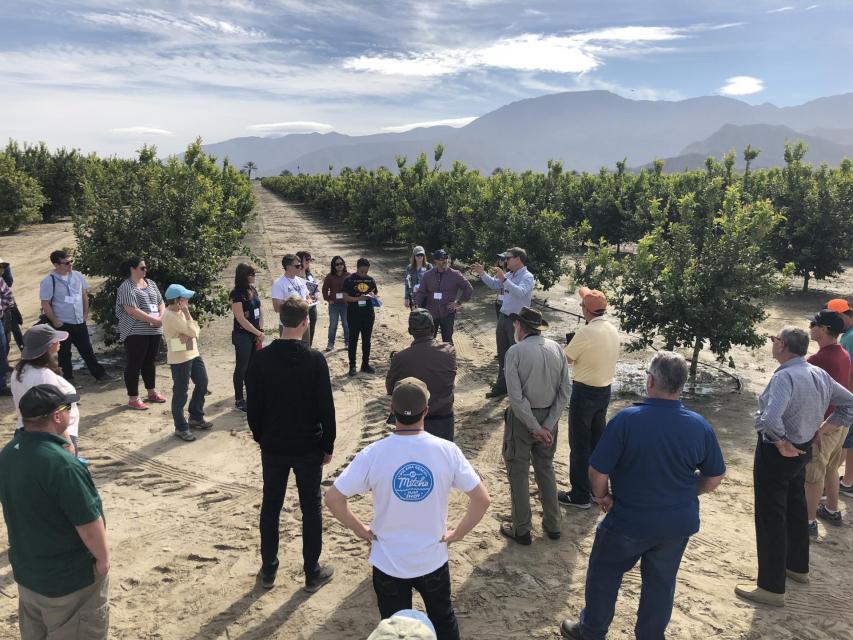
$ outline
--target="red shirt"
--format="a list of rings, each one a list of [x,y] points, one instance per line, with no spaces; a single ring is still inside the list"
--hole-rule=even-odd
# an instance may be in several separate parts
[[[807,362],[824,370],[837,382],[846,389],[850,380],[851,372],[851,362],[850,357],[846,350],[838,343],[834,343],[821,348],[818,352],[807,358]],[[834,407],[830,406],[825,414],[824,418],[828,418],[834,410]]]

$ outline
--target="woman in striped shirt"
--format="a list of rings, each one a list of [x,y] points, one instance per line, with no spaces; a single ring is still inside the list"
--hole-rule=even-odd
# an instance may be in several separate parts
[[[143,259],[133,255],[124,265],[126,279],[118,288],[115,311],[118,321],[119,339],[124,342],[127,359],[124,378],[129,399],[128,406],[133,409],[144,410],[149,408],[139,397],[138,389],[140,372],[147,391],[148,402],[165,403],[167,399],[155,389],[155,359],[160,346],[163,331],[161,317],[165,310],[163,299],[155,283],[146,278],[147,267]]]

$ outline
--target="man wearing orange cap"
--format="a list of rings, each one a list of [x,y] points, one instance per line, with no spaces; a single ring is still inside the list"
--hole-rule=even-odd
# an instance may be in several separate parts
[[[578,291],[581,307],[586,324],[579,328],[563,352],[572,366],[572,389],[569,405],[570,491],[558,493],[559,504],[582,509],[590,508],[591,487],[588,475],[589,459],[605,428],[607,410],[610,398],[610,387],[614,378],[620,343],[617,329],[603,317],[607,306],[607,299],[601,291],[582,287]]]
[[[853,311],[845,299],[832,299],[827,304],[827,309],[840,314],[844,323],[843,327],[844,331],[839,338],[839,342],[853,360]],[[840,478],[839,485],[840,493],[853,497],[853,429],[850,429],[843,444],[843,454],[842,458],[845,462],[845,474]],[[853,391],[853,371],[851,371],[851,378],[848,384],[848,389]]]

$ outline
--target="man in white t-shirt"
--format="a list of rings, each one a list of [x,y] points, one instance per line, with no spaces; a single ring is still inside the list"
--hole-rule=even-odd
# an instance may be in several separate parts
[[[401,609],[411,609],[413,587],[421,594],[429,617],[436,629],[438,640],[459,640],[459,627],[452,607],[447,545],[462,539],[481,519],[490,505],[489,495],[477,474],[456,445],[423,431],[429,396],[426,384],[410,376],[398,382],[392,394],[392,407],[396,420],[396,430],[389,436],[364,448],[337,479],[325,496],[325,501],[333,515],[362,539],[371,542],[370,562],[373,566],[373,583],[381,616],[387,619]],[[454,529],[446,530],[449,493],[454,488],[464,492],[471,498],[466,513]],[[373,493],[374,516],[369,528],[350,510],[346,498],[369,491]]]
[[[298,256],[294,254],[285,254],[282,259],[282,263],[285,273],[274,282],[271,291],[273,307],[277,315],[282,303],[290,297],[297,297],[305,300],[309,305],[314,301],[309,298],[309,293],[306,282],[303,278],[299,277],[298,273],[303,266]],[[309,344],[310,339],[310,330],[306,330],[302,340]],[[282,327],[280,323],[280,338]]]

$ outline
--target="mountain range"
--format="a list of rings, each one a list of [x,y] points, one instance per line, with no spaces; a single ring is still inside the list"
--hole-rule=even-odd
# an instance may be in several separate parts
[[[344,167],[378,168],[382,165],[396,170],[396,156],[406,156],[410,163],[423,151],[431,161],[433,148],[440,143],[445,147],[442,164],[447,167],[456,159],[487,174],[498,168],[544,171],[549,159],[562,161],[565,170],[596,171],[626,157],[629,166],[640,167],[663,158],[666,172],[701,167],[708,156],[718,157],[733,149],[742,167],[742,151],[748,144],[761,151],[753,167],[781,166],[785,141],[803,140],[810,148],[805,160],[815,165],[825,162],[836,166],[843,157],[853,157],[853,93],[822,98],[797,106],[780,108],[768,103],[755,105],[716,95],[677,101],[630,100],[605,91],[559,93],[514,102],[488,113],[460,128],[441,126],[362,136],[350,136],[338,133],[293,134],[279,137],[241,137],[203,146],[207,152],[241,167],[250,160],[258,166],[257,176],[277,175],[283,171],[310,173],[337,172]]]

